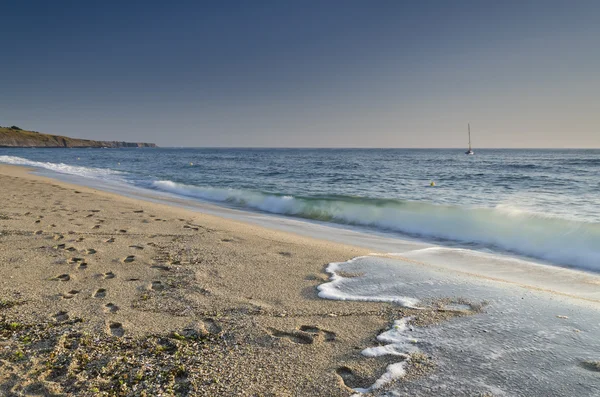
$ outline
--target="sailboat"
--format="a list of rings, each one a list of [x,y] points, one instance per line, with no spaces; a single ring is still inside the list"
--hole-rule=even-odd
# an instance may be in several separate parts
[[[471,142],[471,135],[470,128],[470,124],[469,122],[468,127],[469,143],[469,147],[465,154],[470,155],[474,155],[474,152],[472,151]]]

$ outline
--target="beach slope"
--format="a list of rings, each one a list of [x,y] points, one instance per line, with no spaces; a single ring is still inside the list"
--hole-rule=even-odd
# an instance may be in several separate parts
[[[326,264],[366,254],[362,249],[271,230],[169,206],[145,202],[37,176],[20,167],[0,166],[0,321],[0,394],[15,395],[21,393],[71,395],[121,394],[126,395],[270,395],[349,396],[354,388],[372,385],[396,357],[367,358],[359,354],[364,348],[372,346],[378,333],[403,316],[416,315],[425,323],[445,318],[449,313],[434,310],[414,311],[387,303],[345,302],[319,299],[316,287],[328,279]]]

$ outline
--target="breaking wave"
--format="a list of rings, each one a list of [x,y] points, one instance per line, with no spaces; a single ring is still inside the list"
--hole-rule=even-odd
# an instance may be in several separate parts
[[[566,219],[520,210],[514,207],[498,206],[494,208],[464,207],[402,200],[365,198],[342,196],[320,197],[297,197],[242,190],[194,186],[165,180],[152,182],[152,188],[185,196],[229,204],[245,208],[315,220],[370,227],[424,237],[448,240],[461,243],[482,245],[494,249],[498,249],[545,260],[561,265],[600,271],[600,224]]]
[[[77,166],[61,163],[42,162],[29,160],[21,157],[13,156],[0,155],[0,163],[37,167],[47,169],[55,172],[86,177],[115,179],[115,175],[121,175],[124,173],[117,171],[108,169],[79,166]]]

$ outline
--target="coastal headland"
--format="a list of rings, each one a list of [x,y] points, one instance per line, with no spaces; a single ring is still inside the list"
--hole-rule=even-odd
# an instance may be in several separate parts
[[[57,135],[53,135],[20,129],[19,127],[13,126],[11,127],[0,127],[0,147],[19,147],[42,148],[111,148],[134,147],[156,147],[155,143],[143,143],[116,141],[102,141],[73,138]]]

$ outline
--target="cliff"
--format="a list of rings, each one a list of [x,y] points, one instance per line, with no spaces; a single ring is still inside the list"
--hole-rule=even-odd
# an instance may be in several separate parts
[[[44,147],[53,148],[99,148],[106,147],[110,148],[133,147],[157,147],[152,143],[138,143],[114,141],[101,141],[71,138],[63,136],[45,134],[32,131],[21,130],[16,127],[0,127],[0,147],[36,147],[40,148]]]

